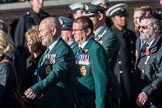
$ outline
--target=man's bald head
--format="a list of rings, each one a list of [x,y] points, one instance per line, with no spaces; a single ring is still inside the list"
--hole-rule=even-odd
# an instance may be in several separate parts
[[[44,24],[50,29],[54,27],[56,28],[58,33],[61,33],[61,25],[57,18],[55,17],[48,17],[44,19],[43,19],[40,24],[40,25],[43,24]]]
[[[57,18],[55,17],[48,17],[44,19],[43,19],[40,24],[39,27],[39,37],[41,38],[42,42],[43,45],[48,46],[52,44],[61,34],[61,25]]]

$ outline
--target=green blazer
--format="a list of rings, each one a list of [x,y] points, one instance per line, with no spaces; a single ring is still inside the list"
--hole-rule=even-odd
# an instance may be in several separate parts
[[[109,64],[108,66],[106,53],[102,46],[93,39],[95,38],[91,38],[83,49],[78,49],[76,56],[76,62],[78,66],[77,75],[76,75],[78,82],[78,88],[80,92],[82,100],[83,100],[83,108],[105,108],[105,105],[106,91],[108,83],[108,78],[107,76]]]
[[[73,108],[74,106],[73,92],[74,86],[73,77],[74,79],[75,61],[75,57],[72,50],[71,50],[70,46],[69,46],[60,38],[56,45],[54,47],[50,52],[46,58],[42,66],[40,66],[38,70],[39,78],[39,82],[38,82],[30,88],[37,94],[38,98],[35,105],[36,108]],[[44,54],[40,60],[41,61],[42,61]]]
[[[95,30],[95,40],[99,42],[104,48],[110,61],[115,62],[112,64],[115,64],[116,59],[119,49],[119,44],[118,39],[111,29],[106,26],[106,24],[104,24],[98,28],[96,32]]]

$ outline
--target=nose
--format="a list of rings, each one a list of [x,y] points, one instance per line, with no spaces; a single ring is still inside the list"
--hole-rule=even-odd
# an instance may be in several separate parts
[[[72,31],[72,35],[76,34],[75,33],[75,31]]]
[[[142,27],[139,26],[139,32],[142,32]]]
[[[27,46],[30,46],[30,42],[27,42]]]
[[[134,18],[133,21],[135,23],[138,21]]]
[[[39,33],[38,37],[41,38],[42,37],[40,33]]]

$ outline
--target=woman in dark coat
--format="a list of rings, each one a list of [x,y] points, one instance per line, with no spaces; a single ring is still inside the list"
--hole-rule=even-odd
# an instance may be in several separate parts
[[[9,42],[6,35],[3,31],[0,31],[0,108],[21,108],[20,105],[20,104],[17,97],[15,93],[16,93],[16,88],[15,71],[13,65],[12,65],[9,57],[8,56],[8,55],[13,47],[12,46]],[[3,61],[6,60],[5,62]]]
[[[43,45],[42,47],[41,40],[38,36],[39,34],[38,25],[37,25],[35,26],[34,26],[25,33],[25,37],[27,42],[27,46],[29,51],[31,55],[28,57],[26,62],[27,62],[26,64],[27,70],[25,74],[24,80],[24,84],[22,85],[25,85],[24,90],[25,90],[30,87],[37,82],[37,73],[38,63],[41,56],[44,51],[45,47]]]
[[[25,75],[24,73],[23,84],[21,85],[25,85],[23,87],[23,90],[25,90],[33,85],[37,82],[37,78],[38,64],[39,60],[41,56],[44,51],[45,47],[43,45],[42,47],[41,40],[38,36],[39,34],[38,25],[37,25],[35,26],[34,26],[25,33],[25,37],[27,42],[27,45],[29,52],[32,54],[27,58],[26,65],[27,63],[26,68],[27,69]],[[33,106],[32,103],[34,102],[30,102],[30,108],[34,107]]]

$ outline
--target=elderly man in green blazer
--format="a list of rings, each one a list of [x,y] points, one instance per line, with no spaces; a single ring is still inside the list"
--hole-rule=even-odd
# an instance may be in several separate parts
[[[64,42],[60,36],[61,34],[61,26],[57,18],[53,17],[49,17],[43,20],[42,20],[39,26],[39,30],[40,32],[39,37],[41,38],[42,42],[43,45],[47,46],[47,49],[42,56],[39,63],[38,71],[39,81],[30,88],[25,91],[24,93],[28,99],[36,99],[35,107],[38,108],[74,108],[74,100],[73,96],[74,84],[74,79],[75,59],[73,52],[69,46]]]
[[[74,35],[75,40],[78,44],[79,46],[76,55],[76,63],[78,67],[77,69],[78,69],[76,74],[77,82],[78,80],[77,84],[80,94],[81,98],[83,102],[83,108],[105,108],[107,87],[108,83],[108,78],[107,76],[109,64],[108,65],[107,57],[106,53],[103,47],[97,42],[95,40],[93,37],[93,25],[91,20],[87,17],[83,16],[84,17],[79,17],[78,19],[74,20],[73,25],[73,30],[72,34]]]

